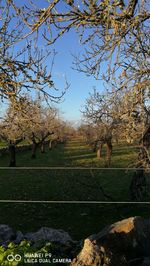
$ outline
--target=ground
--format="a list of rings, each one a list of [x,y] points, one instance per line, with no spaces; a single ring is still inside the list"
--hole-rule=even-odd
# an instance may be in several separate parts
[[[107,224],[132,216],[138,215],[146,217],[150,217],[150,209],[149,205],[143,204],[131,204],[127,203],[121,204],[108,204],[108,201],[130,201],[130,197],[129,188],[133,172],[131,169],[121,169],[133,164],[137,156],[137,149],[136,145],[127,145],[124,143],[114,144],[111,168],[112,167],[115,169],[104,168],[105,164],[105,147],[103,153],[103,159],[98,160],[89,146],[85,143],[83,139],[76,138],[58,146],[51,150],[46,149],[46,152],[42,155],[38,149],[37,159],[31,159],[31,151],[17,152],[17,167],[62,167],[57,169],[18,169],[8,168],[10,169],[0,169],[0,199],[3,200],[60,201],[67,201],[64,204],[60,203],[6,203],[0,202],[0,224],[7,224],[14,229],[24,231],[35,231],[41,227],[46,226],[56,228],[60,228],[69,232],[73,239],[80,239],[99,231]],[[7,166],[9,161],[8,154],[0,157],[0,166]],[[103,169],[83,169],[83,167],[98,167]],[[62,169],[63,166],[78,168],[80,169]],[[102,204],[98,203],[93,203],[93,201],[106,201]],[[70,201],[82,201],[82,203],[77,202],[71,203],[67,203]],[[149,195],[145,195],[145,200],[147,200]],[[149,174],[147,174],[147,181],[149,178]],[[85,202],[90,200],[90,204]]]

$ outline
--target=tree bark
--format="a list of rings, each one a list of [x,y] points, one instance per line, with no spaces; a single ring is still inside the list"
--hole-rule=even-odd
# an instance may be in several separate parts
[[[55,147],[57,146],[57,140],[53,140],[52,144],[54,148]]]
[[[9,147],[10,159],[9,166],[12,167],[16,167],[16,147],[14,143],[10,142]]]
[[[112,148],[112,144],[111,140],[110,140],[106,142],[106,156],[107,166],[110,167],[111,162]]]
[[[37,147],[37,143],[33,142],[32,147],[32,153],[31,157],[32,159],[36,158],[36,153]]]
[[[146,185],[146,180],[145,176],[144,171],[143,169],[136,169],[138,170],[134,172],[130,186],[131,198],[131,199],[136,201],[140,201],[142,200]]]
[[[141,147],[139,153],[137,165],[137,171],[134,172],[130,187],[131,196],[132,200],[140,201],[143,197],[146,189],[146,185],[145,170],[146,168],[150,167],[150,126],[147,126],[140,142]]]
[[[98,143],[97,146],[97,157],[99,160],[102,156],[102,148],[103,144],[102,143]]]
[[[53,149],[52,148],[52,140],[50,140],[49,143],[49,150]]]
[[[92,143],[93,147],[93,152],[96,152],[97,148],[97,141],[94,141],[94,143]],[[88,142],[88,144],[89,144],[89,143]]]
[[[117,136],[115,139],[117,146],[119,144],[119,140]]]
[[[45,153],[45,145],[44,141],[42,141],[41,146],[41,153]]]

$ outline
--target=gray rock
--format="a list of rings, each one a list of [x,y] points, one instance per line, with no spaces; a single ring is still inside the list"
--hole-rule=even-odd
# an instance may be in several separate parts
[[[45,241],[58,242],[64,244],[68,242],[72,242],[72,240],[68,233],[62,230],[58,230],[50,228],[44,227],[43,226],[40,230],[34,233],[28,233],[24,235],[25,239],[26,239],[33,242],[37,242],[42,240]]]
[[[25,238],[22,232],[21,231],[17,231],[16,234],[16,238],[14,242],[15,244],[19,244],[21,241],[25,239]]]
[[[2,243],[6,241],[8,241],[14,239],[15,235],[13,231],[8,225],[3,224],[1,225],[0,226],[0,243]]]

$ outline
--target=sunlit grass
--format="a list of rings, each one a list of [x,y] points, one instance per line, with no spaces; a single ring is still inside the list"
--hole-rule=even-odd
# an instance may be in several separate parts
[[[85,144],[83,146],[83,139],[82,142],[79,138],[79,141],[75,140],[71,141],[65,148],[66,159],[69,159],[70,163],[73,166],[98,167],[105,167],[106,163],[106,149],[105,145],[104,145],[102,153],[102,157],[101,159],[97,159],[96,157],[96,153],[92,151],[92,149],[89,145]],[[128,167],[129,165],[134,167],[135,160],[137,159],[138,150],[137,146],[134,145],[130,146],[126,144],[127,145],[120,143],[118,146],[115,142],[113,145],[113,149],[111,163],[111,167],[115,167],[113,168],[120,167]],[[67,155],[66,153],[67,150]]]

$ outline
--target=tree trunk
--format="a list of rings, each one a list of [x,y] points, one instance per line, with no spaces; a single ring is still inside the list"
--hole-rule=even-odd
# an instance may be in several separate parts
[[[131,182],[130,189],[131,193],[131,197],[132,199],[138,201],[143,199],[144,193],[146,190],[146,186],[145,169],[150,167],[150,126],[148,126],[145,130],[145,131],[140,142],[141,147],[139,153],[137,165],[137,170],[136,173],[135,171]]]
[[[112,145],[111,140],[110,140],[106,142],[106,155],[107,167],[110,167],[111,161],[112,149]]]
[[[115,139],[117,146],[119,144],[119,140],[117,136]]]
[[[55,146],[56,148],[58,143],[56,139],[55,141]]]
[[[34,142],[32,145],[32,153],[31,158],[34,158],[32,159],[36,158],[36,153],[37,147],[37,143]]]
[[[102,156],[102,148],[103,144],[102,143],[98,143],[97,146],[97,157],[99,160]]]
[[[97,141],[94,141],[93,145],[92,143],[93,147],[93,152],[96,152],[97,148]],[[88,142],[88,144],[89,144],[89,143]]]
[[[12,167],[16,167],[16,147],[14,143],[10,143],[9,146],[10,160],[9,166]]]
[[[57,140],[53,140],[52,144],[54,148],[55,147],[57,146]]]
[[[45,145],[44,141],[42,141],[41,146],[41,153],[45,153]]]
[[[49,143],[49,150],[53,149],[52,148],[52,140],[50,140]]]
[[[144,192],[146,187],[146,180],[145,176],[144,171],[143,169],[138,169],[140,170],[135,171],[130,185],[131,199],[137,201],[141,201],[143,197]]]

